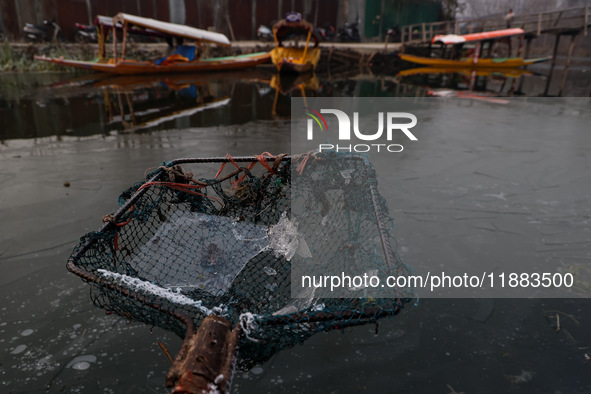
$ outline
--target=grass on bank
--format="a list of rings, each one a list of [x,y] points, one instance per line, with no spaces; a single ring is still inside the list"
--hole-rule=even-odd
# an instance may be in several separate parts
[[[68,45],[68,46],[57,44],[15,44],[5,41],[0,44],[0,72],[21,72],[64,71],[73,71],[72,68],[46,62],[34,60],[34,55],[45,55],[49,57],[61,57],[77,60],[93,60],[96,56],[94,48],[87,45]]]

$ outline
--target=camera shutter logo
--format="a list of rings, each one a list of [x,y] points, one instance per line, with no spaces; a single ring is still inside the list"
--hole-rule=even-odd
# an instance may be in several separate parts
[[[320,112],[308,107],[304,107],[306,115],[310,117],[307,121],[307,140],[314,140],[314,123],[317,124],[321,132],[328,131],[328,126],[326,121],[322,114],[331,114],[337,117],[338,125],[338,141],[351,141],[353,132],[355,138],[362,141],[376,141],[380,139],[384,133],[384,127],[386,130],[386,137],[387,141],[392,141],[394,131],[401,131],[410,141],[418,141],[417,137],[409,130],[417,125],[417,119],[414,114],[406,112],[378,112],[378,130],[374,133],[365,133],[360,130],[359,125],[359,112],[353,112],[353,120],[352,124],[349,116],[344,111],[336,109],[320,109]],[[371,150],[375,150],[380,151],[380,147],[386,148],[390,152],[399,152],[403,150],[403,146],[399,144],[372,144],[361,144],[342,146],[330,144],[319,144],[320,151],[325,150],[340,150],[360,152],[367,152]],[[406,119],[410,121],[404,123],[395,123],[395,119]]]

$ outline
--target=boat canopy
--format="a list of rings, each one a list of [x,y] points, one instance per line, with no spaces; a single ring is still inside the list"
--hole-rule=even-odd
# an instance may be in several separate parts
[[[315,42],[314,48],[318,46],[320,39],[319,35],[315,32],[312,24],[308,22],[303,20],[295,21],[290,21],[283,19],[276,23],[273,27],[273,32],[278,46],[282,46],[282,41],[287,40],[293,37],[302,35],[305,36],[311,35],[311,39]]]
[[[162,32],[151,29],[146,28],[139,26],[132,25],[128,27],[127,32],[132,34],[143,35],[153,37],[170,37],[170,35]],[[94,25],[98,28],[113,29],[113,17],[105,16],[101,15],[97,15],[94,21]],[[117,30],[123,30],[123,25],[121,22],[117,22],[115,26]]]
[[[94,20],[94,25],[97,26],[102,25],[106,27],[112,27],[112,22],[113,18],[108,16],[100,15],[96,15],[95,19]]]
[[[505,29],[501,30],[491,31],[461,35],[450,34],[444,35],[435,35],[432,40],[432,43],[453,44],[461,44],[461,43],[478,41],[487,40],[511,36],[520,35],[524,34],[526,32],[520,28],[512,28],[510,29]]]
[[[181,37],[198,41],[207,42],[226,46],[230,46],[230,41],[226,36],[220,33],[212,32],[188,26],[159,21],[149,18],[141,17],[124,13],[118,13],[112,20],[112,24],[117,26],[118,23],[124,24],[126,23],[134,26],[138,26],[156,32],[158,32],[165,36],[176,37]],[[146,33],[151,34],[147,30]]]

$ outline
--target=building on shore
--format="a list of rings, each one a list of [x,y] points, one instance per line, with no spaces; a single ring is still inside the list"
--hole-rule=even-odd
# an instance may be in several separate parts
[[[249,40],[256,39],[257,28],[261,25],[270,26],[273,22],[283,18],[285,13],[293,10],[301,13],[304,19],[319,27],[332,26],[336,31],[347,23],[358,23],[359,36],[363,40],[381,40],[388,28],[416,23],[435,21],[443,17],[441,2],[436,0],[233,0],[56,0],[0,0],[0,32],[5,38],[22,39],[22,27],[27,23],[41,24],[45,20],[55,20],[60,26],[67,40],[73,40],[75,31],[74,23],[92,24],[95,15],[104,15],[111,16],[121,12],[217,31],[225,34],[233,40]]]

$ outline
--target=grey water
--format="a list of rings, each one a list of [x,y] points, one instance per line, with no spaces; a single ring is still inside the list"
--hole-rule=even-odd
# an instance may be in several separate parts
[[[119,78],[114,80],[87,74],[0,74],[0,298],[0,392],[162,393],[169,364],[157,343],[162,342],[173,355],[180,347],[181,339],[161,329],[135,323],[92,307],[88,286],[64,268],[78,237],[101,226],[103,216],[116,210],[118,194],[143,177],[145,171],[174,158],[290,152],[290,97],[301,95],[300,82],[307,96],[343,96],[424,97],[434,82],[360,75],[319,77],[317,85],[309,81],[277,81],[268,72],[253,72],[149,79]],[[591,301],[587,299],[423,299],[407,306],[398,316],[380,320],[378,324],[316,334],[304,343],[277,353],[264,364],[234,374],[233,393],[351,393],[591,393]],[[530,254],[557,260],[563,265],[587,269],[591,260],[591,191],[591,129],[570,130],[565,141],[558,135],[522,133],[504,121],[505,132],[497,139],[477,128],[456,141],[448,135],[423,136],[427,142],[391,168],[379,164],[376,169],[387,174],[379,189],[389,205],[401,257],[409,264],[479,255],[484,251],[471,249],[472,240],[492,254],[497,248],[504,257],[521,247],[510,240],[525,242],[538,236],[543,245]],[[509,170],[528,168],[529,190],[544,190],[550,198],[531,201],[537,215],[553,224],[531,233],[515,225],[512,196],[521,192]],[[470,112],[488,122],[506,118],[506,107],[477,100],[447,101],[444,119],[450,130]],[[588,67],[570,71],[564,95],[586,100],[591,90]],[[481,91],[504,95],[518,91],[519,83],[493,78],[475,85]],[[535,75],[523,80],[522,96],[542,95],[547,80]],[[524,114],[535,122],[535,114],[549,109],[532,101]],[[576,101],[583,109],[582,119],[588,119],[591,101]],[[574,185],[583,195],[570,195],[563,185]],[[485,205],[491,201],[498,202],[499,216]],[[477,209],[463,209],[465,201],[474,202]],[[431,164],[437,159],[446,165],[438,169]],[[457,181],[469,175],[469,186]],[[590,282],[580,284],[591,291]]]

